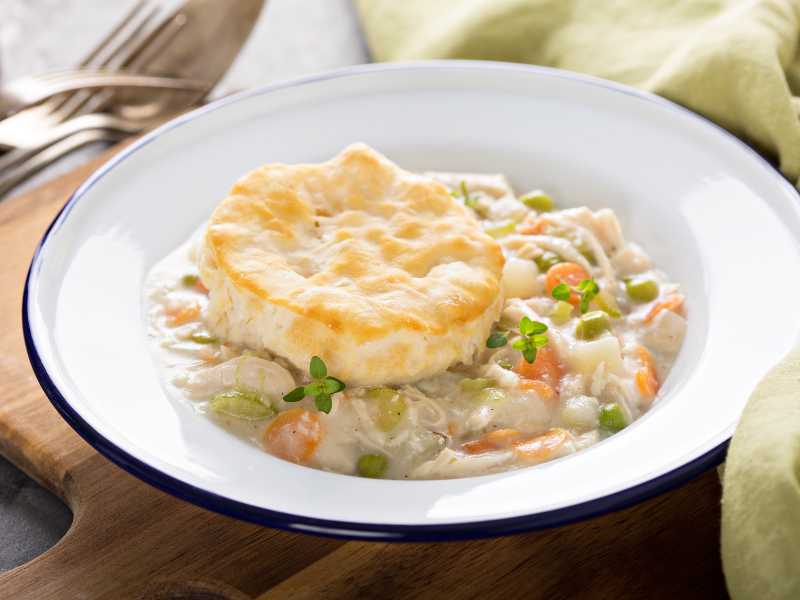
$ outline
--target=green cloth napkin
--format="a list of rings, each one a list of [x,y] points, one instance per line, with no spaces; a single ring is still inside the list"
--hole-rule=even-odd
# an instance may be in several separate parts
[[[778,161],[784,174],[796,183],[800,174],[800,97],[800,58],[797,54],[800,0],[356,0],[369,46],[376,61],[442,58],[481,59],[539,64],[595,75],[657,93],[708,117]]]
[[[796,182],[800,174],[800,88],[800,58],[798,51],[800,0],[356,0],[368,43],[377,61],[443,58],[482,59],[532,63],[592,74],[657,93],[708,117],[776,160],[785,175]],[[722,530],[722,559],[730,594],[736,600],[800,599],[800,359],[799,348],[774,369],[754,391],[730,447],[724,478]]]

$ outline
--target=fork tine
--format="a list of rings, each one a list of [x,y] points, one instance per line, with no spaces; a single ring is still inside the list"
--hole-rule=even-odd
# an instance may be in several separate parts
[[[110,67],[117,63],[117,67],[124,65],[131,55],[140,52],[140,48],[148,43],[149,36],[141,38],[142,33],[153,20],[160,10],[157,6],[152,6],[144,15],[144,16],[107,55],[97,66],[102,67]],[[65,120],[79,113],[93,96],[92,92],[77,92],[69,96],[54,109],[59,111],[59,119]],[[121,23],[114,30],[118,32],[128,29],[129,17],[134,17],[143,11],[148,0],[140,0],[132,12],[128,13]],[[104,95],[103,91],[98,93]],[[112,38],[117,36],[107,36]]]
[[[101,67],[107,66],[108,62],[124,45],[130,41],[132,35],[137,35],[143,25],[151,21],[156,11],[152,10],[144,17],[137,28],[122,40],[115,44],[113,44],[123,31],[127,29],[137,16],[141,14],[147,5],[148,0],[137,0],[133,6],[104,38],[84,57],[78,66],[85,68],[90,66]],[[52,112],[56,112],[68,102],[70,98],[76,97],[77,93],[63,95],[52,100],[49,107]],[[97,58],[106,53],[105,59],[97,62]]]
[[[95,65],[95,60],[106,50],[111,47],[112,43],[117,37],[136,17],[146,6],[148,0],[137,0],[136,2],[120,21],[114,27],[84,58],[79,64],[82,69],[90,66]]]

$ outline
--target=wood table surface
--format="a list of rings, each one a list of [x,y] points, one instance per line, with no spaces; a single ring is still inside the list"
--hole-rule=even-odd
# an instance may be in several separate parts
[[[34,247],[71,192],[100,162],[96,161],[23,195],[0,203],[0,351],[0,452],[67,502],[75,515],[71,528],[58,544],[31,562],[0,575],[0,598],[29,599],[113,598],[188,599],[436,598],[440,599],[495,598],[567,599],[584,598],[726,598],[719,553],[720,487],[716,471],[709,471],[675,490],[625,510],[559,528],[494,539],[465,542],[397,544],[341,541],[283,532],[238,521],[198,508],[154,489],[120,469],[93,450],[61,419],[40,389],[28,363],[22,338],[20,312],[23,282]]]

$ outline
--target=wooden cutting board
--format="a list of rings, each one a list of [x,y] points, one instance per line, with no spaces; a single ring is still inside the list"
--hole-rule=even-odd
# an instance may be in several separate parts
[[[121,470],[92,449],[62,420],[42,393],[29,366],[22,339],[20,312],[23,281],[35,246],[71,191],[108,156],[23,195],[0,203],[0,452],[70,505],[74,515],[72,527],[56,546],[32,561],[0,576],[0,598],[48,600],[77,598],[220,599],[405,598],[546,598],[550,600],[584,598],[726,598],[719,556],[720,488],[716,472],[710,471],[677,490],[623,511],[561,528],[484,541],[425,544],[394,544],[338,541],[282,532],[249,524],[208,512],[158,491]]]

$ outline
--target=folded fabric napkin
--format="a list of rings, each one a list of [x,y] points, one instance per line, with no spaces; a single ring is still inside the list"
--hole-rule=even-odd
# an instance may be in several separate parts
[[[794,183],[800,176],[800,94],[800,0],[499,0],[356,0],[369,46],[377,61],[443,58],[480,59],[532,63],[591,74],[657,93],[708,117],[740,137],[773,160]],[[723,494],[722,557],[729,590],[734,599],[800,599],[800,353],[798,349],[775,368],[755,390],[743,415],[728,454]]]

